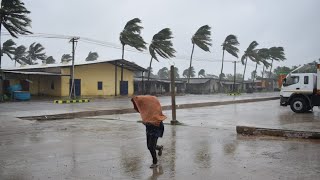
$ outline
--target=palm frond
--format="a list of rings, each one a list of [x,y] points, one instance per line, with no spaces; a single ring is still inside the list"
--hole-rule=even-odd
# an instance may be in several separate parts
[[[213,45],[211,43],[211,27],[207,25],[205,25],[201,27],[197,30],[197,32],[193,35],[192,40],[191,38],[193,44],[195,44],[201,49],[207,52],[210,52],[210,50],[209,46]]]
[[[31,20],[27,16],[30,12],[25,8],[24,3],[19,0],[2,0],[0,14],[1,14],[0,19],[1,23],[13,37],[18,38],[16,37],[20,34],[24,35],[25,34],[31,34],[31,32],[26,28],[31,26]]]
[[[164,28],[166,29],[163,29],[153,36],[152,42],[151,43],[149,47],[149,50],[151,57],[158,61],[157,54],[161,57],[166,59],[170,58],[175,57],[174,53],[176,52],[173,46],[171,39],[173,38],[171,30],[168,28]]]
[[[16,43],[11,39],[10,39],[8,40],[3,43],[3,48],[2,46],[1,52],[2,54],[6,54],[12,61],[15,50],[15,47]]]
[[[85,60],[86,61],[93,61],[97,60],[99,56],[97,52],[91,52],[91,50]]]
[[[48,64],[54,64],[56,62],[54,58],[52,57],[54,56],[51,56],[47,57],[45,61],[47,65]]]
[[[61,62],[70,62],[72,60],[72,56],[69,54],[63,54],[61,58]]]
[[[271,59],[278,61],[282,61],[286,60],[285,56],[284,49],[283,47],[271,47],[269,50],[270,55],[270,59]]]
[[[249,52],[254,50],[259,44],[255,41],[253,41],[253,43],[252,41],[246,51],[248,51]]]
[[[128,21],[123,30],[120,34],[120,41],[123,46],[128,45],[140,51],[143,51],[145,48],[146,50],[146,44],[142,37],[141,36],[141,30],[144,28],[138,24],[142,23],[140,22],[142,21],[138,18],[131,19],[133,20]]]

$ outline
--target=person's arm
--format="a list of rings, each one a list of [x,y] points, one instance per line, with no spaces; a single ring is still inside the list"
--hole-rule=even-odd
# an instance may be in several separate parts
[[[134,108],[138,113],[139,111],[136,105],[134,100],[133,99],[132,97],[131,101],[133,104]]]

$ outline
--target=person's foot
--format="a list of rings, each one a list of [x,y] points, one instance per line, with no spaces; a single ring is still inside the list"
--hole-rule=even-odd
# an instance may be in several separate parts
[[[155,168],[159,165],[157,164],[153,164],[149,167],[151,168]]]
[[[161,145],[158,152],[158,156],[161,156],[162,154],[163,146]]]

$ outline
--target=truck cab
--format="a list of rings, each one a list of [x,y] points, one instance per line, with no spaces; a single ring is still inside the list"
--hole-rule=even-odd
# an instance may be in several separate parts
[[[285,106],[290,105],[291,108],[294,112],[299,113],[305,112],[311,110],[314,106],[320,104],[313,100],[317,100],[317,97],[315,97],[317,90],[317,74],[313,73],[289,73],[283,81],[283,82],[280,93],[280,104],[281,106]]]

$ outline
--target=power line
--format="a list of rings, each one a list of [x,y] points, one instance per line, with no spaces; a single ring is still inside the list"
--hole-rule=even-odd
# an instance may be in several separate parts
[[[92,38],[77,36],[80,38],[79,41],[86,43],[100,46],[110,48],[121,50],[122,46],[118,44],[110,42],[92,39]],[[33,37],[40,38],[59,39],[65,39],[69,40],[73,38],[74,36],[56,34],[40,33],[32,33],[34,34],[20,35],[18,36],[25,37]],[[194,57],[194,60],[199,62],[213,62],[213,63],[217,62],[221,62],[221,60],[219,59],[209,59],[197,57]],[[125,51],[149,55],[149,53],[143,51],[139,51],[133,48],[129,47],[130,48],[125,48]],[[179,60],[190,61],[189,56],[183,55],[178,55],[172,59]],[[10,36],[12,36],[7,32],[1,32],[1,35]],[[232,63],[235,61],[233,60],[224,60],[224,62]],[[255,67],[255,65],[247,63],[247,66]],[[241,61],[236,61],[239,62]]]

